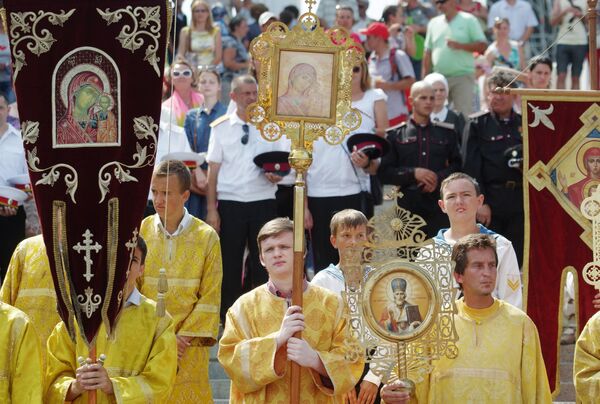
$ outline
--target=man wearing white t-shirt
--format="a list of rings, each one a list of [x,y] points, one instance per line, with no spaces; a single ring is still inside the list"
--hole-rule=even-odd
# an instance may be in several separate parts
[[[538,21],[529,2],[522,0],[500,0],[491,6],[488,16],[488,28],[493,28],[496,19],[500,19],[505,18],[509,20],[510,24],[510,29],[509,38],[513,40],[518,41],[524,44],[528,41],[535,27],[538,26]]]

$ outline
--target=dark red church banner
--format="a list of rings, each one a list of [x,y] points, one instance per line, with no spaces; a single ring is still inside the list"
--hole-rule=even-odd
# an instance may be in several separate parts
[[[78,325],[88,343],[92,343],[101,324],[110,332],[124,301],[123,297],[129,265],[146,202],[155,151],[160,113],[162,76],[168,30],[166,0],[100,0],[92,1],[70,0],[4,0],[13,65],[13,73],[26,156],[57,294],[59,314],[68,326],[72,337]]]
[[[558,368],[559,340],[562,324],[562,301],[565,273],[570,270],[576,272],[579,293],[577,298],[580,328],[594,313],[591,301],[595,293],[594,289],[582,280],[581,271],[588,262],[592,261],[592,224],[580,211],[581,202],[594,191],[600,183],[600,106],[594,102],[599,98],[563,95],[541,96],[523,95],[524,176],[527,181],[525,188],[525,246],[524,281],[528,314],[536,324],[539,331],[544,358],[552,390],[557,392],[559,387]]]

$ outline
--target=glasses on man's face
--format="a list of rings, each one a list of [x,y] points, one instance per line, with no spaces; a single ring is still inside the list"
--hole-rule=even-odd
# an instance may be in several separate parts
[[[437,0],[434,2],[438,5],[440,5],[446,3],[447,0]]]
[[[193,13],[207,13],[210,11],[207,9],[195,9],[194,8]]]
[[[247,124],[243,124],[242,127],[244,133],[242,137],[241,138],[241,142],[244,146],[245,145],[248,143],[249,137],[249,127]]]
[[[192,71],[188,69],[188,70],[179,71],[177,70],[172,71],[172,76],[175,77],[181,77],[179,76],[187,77],[191,77],[192,75]]]

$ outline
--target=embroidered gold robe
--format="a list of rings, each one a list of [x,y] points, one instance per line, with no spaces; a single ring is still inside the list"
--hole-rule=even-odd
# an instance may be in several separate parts
[[[417,385],[417,403],[469,404],[518,404],[544,404],[552,402],[551,394],[541,351],[537,329],[531,319],[522,311],[500,300],[495,300],[493,305],[489,308],[478,310],[467,307],[462,298],[456,301],[458,313],[455,317],[455,324],[459,339],[457,343],[458,355],[455,359],[442,358],[434,363],[433,370],[426,381]]]
[[[589,404],[596,403],[600,395],[600,311],[592,316],[584,328],[577,341],[575,349],[573,373],[576,393],[578,400],[585,404]]]
[[[223,335],[219,343],[218,359],[232,380],[229,402],[249,404],[254,403],[285,404],[289,403],[290,373],[290,365],[284,347],[276,350],[275,335],[279,329],[288,306],[285,299],[272,294],[264,284],[239,298],[228,311]],[[361,376],[364,364],[358,349],[356,360],[347,360],[347,354],[351,353],[350,342],[346,329],[347,323],[343,315],[345,308],[341,297],[318,286],[309,286],[303,295],[303,312],[305,316],[305,329],[301,335],[318,353],[331,380],[332,387],[328,387],[321,376],[313,369],[301,368],[300,400],[303,404],[314,403],[343,403],[343,394],[352,389]]]
[[[21,311],[7,304],[0,302],[0,402],[19,404],[24,403],[41,404],[43,396],[43,375],[39,342],[34,329],[26,315]]]
[[[208,371],[209,357],[209,347],[216,343],[218,333],[222,272],[221,250],[218,236],[214,229],[199,219],[190,216],[191,222],[175,236],[166,237],[161,229],[159,216],[155,214],[142,222],[140,233],[148,245],[148,254],[146,258],[144,275],[141,279],[141,293],[156,300],[159,271],[161,267],[166,269],[169,288],[165,299],[167,311],[173,316],[176,335],[192,337],[191,343],[180,360],[176,381],[170,401],[174,403],[187,403],[212,402]]]
[[[57,304],[53,282],[45,247],[42,236],[38,235],[26,239],[19,243],[12,256],[4,281],[0,290],[0,300],[21,310],[28,316],[40,341],[43,369],[45,369],[45,349],[47,340],[55,326],[61,321],[56,308]]]
[[[168,315],[158,318],[155,311],[156,303],[141,295],[140,306],[131,305],[122,309],[114,331],[115,340],[108,340],[104,326],[100,327],[96,340],[96,355],[106,354],[105,366],[113,385],[114,397],[110,397],[101,391],[97,390],[97,403],[167,403],[175,378],[177,363],[177,350],[172,318]],[[49,386],[46,393],[46,403],[63,403],[71,383],[74,379],[76,370],[79,366],[76,359],[80,356],[88,358],[89,352],[77,329],[77,345],[72,341],[63,322],[60,322],[55,328],[48,340],[47,349],[47,364],[46,379]],[[73,401],[73,404],[84,404],[88,402],[87,391]]]

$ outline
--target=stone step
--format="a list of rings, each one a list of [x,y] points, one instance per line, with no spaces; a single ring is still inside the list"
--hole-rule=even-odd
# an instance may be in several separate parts
[[[222,379],[211,379],[210,381],[212,393],[214,400],[221,399],[228,400],[230,391],[230,380]]]

